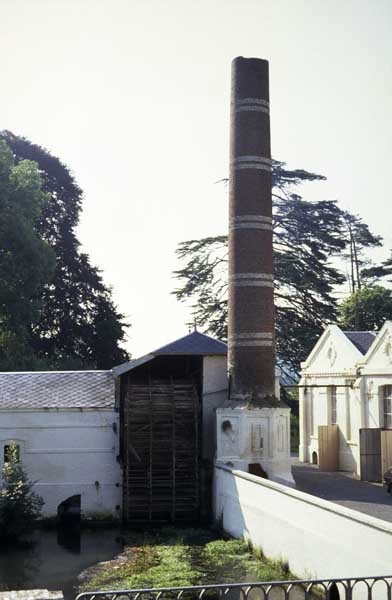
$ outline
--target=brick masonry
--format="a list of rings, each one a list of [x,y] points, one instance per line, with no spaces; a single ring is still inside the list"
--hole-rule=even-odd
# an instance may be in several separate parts
[[[272,224],[272,178],[270,136],[268,62],[260,59],[237,57],[232,64],[231,121],[229,212],[229,345],[230,401],[237,402],[255,403],[259,406],[268,405],[274,397],[275,373]]]

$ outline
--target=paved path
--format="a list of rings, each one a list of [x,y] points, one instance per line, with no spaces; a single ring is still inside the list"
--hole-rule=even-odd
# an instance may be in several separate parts
[[[294,463],[292,467],[293,476],[297,485],[297,489],[344,506],[367,514],[374,517],[387,521],[392,522],[392,495],[387,493],[381,484],[376,484],[364,482],[353,478],[349,474],[320,472],[317,467],[306,464]]]

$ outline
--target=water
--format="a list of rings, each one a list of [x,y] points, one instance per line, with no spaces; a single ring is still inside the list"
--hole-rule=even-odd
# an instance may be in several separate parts
[[[74,600],[76,593],[77,575],[86,568],[99,562],[111,559],[121,551],[123,547],[120,530],[116,529],[98,529],[98,530],[66,531],[56,530],[36,531],[30,536],[31,544],[25,547],[15,548],[0,548],[0,591],[42,588],[52,590],[62,590],[66,600]]]

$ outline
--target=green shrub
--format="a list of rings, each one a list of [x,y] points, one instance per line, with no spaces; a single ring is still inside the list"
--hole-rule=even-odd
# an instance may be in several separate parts
[[[0,539],[12,540],[16,540],[29,530],[33,524],[40,516],[44,502],[42,498],[32,490],[34,483],[28,477],[19,461],[19,449],[15,442],[11,442],[7,448],[6,461],[2,470],[0,496]]]

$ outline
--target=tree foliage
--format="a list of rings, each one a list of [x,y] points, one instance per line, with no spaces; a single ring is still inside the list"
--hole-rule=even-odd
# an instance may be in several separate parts
[[[371,287],[365,287],[357,291],[344,301],[339,308],[339,324],[343,329],[350,330],[358,329],[367,331],[377,330],[381,328],[387,319],[392,319],[392,290],[386,288],[378,285]]]
[[[40,296],[43,286],[51,281],[55,265],[54,253],[48,242],[42,239],[39,233],[39,221],[48,203],[49,197],[42,189],[42,182],[37,164],[33,161],[24,160],[15,165],[11,150],[4,141],[0,139],[0,325],[0,364],[2,369],[25,368],[34,360],[31,344],[31,324],[38,322],[43,301]]]
[[[45,205],[40,216],[37,230],[42,240],[51,246],[55,256],[55,268],[51,281],[42,286],[40,298],[42,307],[39,319],[31,323],[31,343],[34,353],[51,368],[109,368],[128,359],[128,355],[120,344],[125,338],[127,325],[123,314],[119,312],[113,302],[111,289],[104,284],[100,271],[92,265],[87,254],[81,252],[75,229],[78,224],[82,202],[82,193],[69,170],[61,161],[39,146],[8,131],[3,131],[0,136],[11,148],[15,161],[18,165],[27,159],[37,162],[45,193],[49,199]]]
[[[391,252],[391,256],[380,264],[371,266],[367,268],[363,269],[363,275],[369,283],[373,283],[378,280],[383,278],[390,277],[387,281],[392,282],[392,254]]]
[[[336,260],[338,256],[343,256],[349,242],[347,219],[351,220],[351,216],[341,210],[334,201],[327,200],[310,202],[293,192],[293,188],[301,183],[325,179],[319,175],[302,170],[289,171],[283,162],[273,161],[273,221],[277,352],[281,366],[297,370],[300,362],[306,358],[326,324],[337,319],[337,302],[333,288],[345,281],[345,276],[338,267]],[[184,265],[174,273],[181,283],[173,292],[180,301],[191,299],[193,303],[193,314],[198,323],[210,333],[222,339],[227,339],[227,235],[181,242],[175,254]],[[367,226],[358,217],[354,217],[357,255],[362,252],[363,248],[379,244],[379,238],[373,237]]]
[[[20,463],[19,450],[15,442],[11,442],[8,446],[6,454],[6,459],[2,471],[2,484],[0,492],[0,539],[18,539],[29,529],[40,516],[44,502],[42,498],[33,491],[34,484],[28,477]]]
[[[382,245],[382,240],[381,236],[376,236],[372,234],[367,226],[358,215],[353,215],[345,211],[343,215],[346,228],[346,232],[347,248],[344,254],[348,262],[349,268],[347,276],[351,293],[355,293],[356,290],[360,290],[364,284],[368,282],[371,272],[371,261],[366,257],[365,252],[368,248],[378,247]]]

